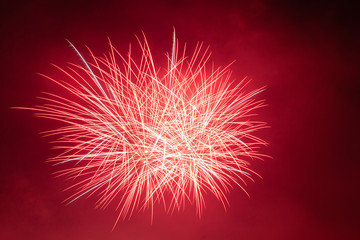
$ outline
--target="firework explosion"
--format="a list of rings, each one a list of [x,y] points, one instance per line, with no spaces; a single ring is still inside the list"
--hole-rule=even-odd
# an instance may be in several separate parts
[[[226,195],[228,188],[235,184],[245,191],[246,180],[257,174],[249,168],[249,160],[263,157],[256,149],[267,143],[252,134],[257,130],[266,127],[266,123],[251,120],[253,110],[263,106],[263,101],[254,101],[254,96],[264,90],[245,91],[246,79],[238,83],[231,82],[229,67],[217,68],[208,63],[210,53],[199,43],[190,57],[186,57],[186,44],[180,52],[174,31],[172,50],[167,56],[167,67],[163,69],[156,69],[146,38],[138,40],[142,55],[136,60],[130,49],[127,56],[123,56],[110,44],[110,52],[103,57],[97,57],[90,51],[91,61],[87,61],[74,46],[70,44],[82,61],[80,65],[71,64],[67,69],[56,67],[66,75],[67,81],[57,80],[47,77],[65,89],[70,93],[68,97],[49,93],[43,98],[47,103],[30,109],[35,111],[38,116],[63,122],[63,126],[55,130],[45,132],[46,136],[53,135],[57,136],[56,146],[62,153],[48,161],[55,163],[66,165],[66,169],[56,173],[76,182],[68,189],[73,189],[74,194],[65,201],[70,203],[82,197],[97,194],[97,207],[104,208],[112,201],[117,202],[119,214],[116,222],[121,218],[130,217],[136,210],[150,208],[152,217],[154,204],[160,201],[168,211],[181,210],[187,201],[195,205],[199,217],[205,205],[204,196],[205,192],[212,192],[224,206],[228,205]]]

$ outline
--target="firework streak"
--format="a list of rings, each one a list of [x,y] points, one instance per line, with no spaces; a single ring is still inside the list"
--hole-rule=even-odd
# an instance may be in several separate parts
[[[263,88],[252,91],[245,91],[248,80],[244,79],[239,83],[231,82],[229,67],[217,68],[208,63],[210,52],[199,43],[190,57],[186,57],[186,45],[180,50],[174,33],[172,51],[167,56],[167,68],[157,69],[154,64],[147,40],[138,40],[142,55],[136,59],[130,49],[127,56],[123,56],[110,44],[110,52],[103,57],[97,57],[90,51],[91,61],[87,61],[74,46],[70,44],[80,58],[81,65],[71,64],[67,69],[56,67],[66,75],[66,82],[45,76],[68,91],[68,96],[45,93],[45,104],[28,109],[35,110],[38,116],[63,122],[63,126],[55,130],[45,132],[45,136],[54,135],[58,137],[55,145],[62,153],[48,161],[66,166],[63,170],[56,173],[60,176],[64,176],[75,183],[69,188],[75,193],[66,200],[68,204],[82,197],[97,194],[98,198],[96,206],[102,208],[108,206],[110,202],[116,202],[119,214],[117,219],[129,217],[137,210],[150,209],[152,217],[155,202],[161,202],[168,212],[182,209],[187,201],[196,206],[196,212],[200,216],[205,206],[204,193],[211,192],[226,207],[228,203],[226,194],[231,186],[236,185],[245,191],[246,180],[257,174],[249,168],[251,160],[265,157],[257,151],[265,142],[252,134],[256,131],[267,126],[264,122],[251,120],[254,110],[265,105],[263,101],[254,100],[254,96],[261,92]]]

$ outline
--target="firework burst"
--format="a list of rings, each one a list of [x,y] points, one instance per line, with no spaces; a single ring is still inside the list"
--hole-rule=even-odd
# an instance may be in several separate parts
[[[187,57],[185,45],[180,52],[174,31],[172,50],[167,56],[167,68],[158,69],[155,65],[146,38],[138,40],[142,55],[136,59],[130,50],[126,56],[122,56],[111,44],[109,53],[103,57],[97,57],[90,51],[91,60],[87,61],[74,46],[69,43],[81,59],[81,65],[72,64],[66,69],[56,67],[66,75],[66,81],[57,80],[47,77],[68,91],[72,95],[67,97],[49,93],[42,98],[47,103],[33,108],[38,116],[63,122],[63,126],[55,130],[45,132],[46,136],[53,135],[57,136],[56,146],[62,153],[48,161],[57,164],[61,164],[67,167],[56,173],[75,182],[70,188],[74,193],[66,201],[70,203],[82,197],[97,194],[97,207],[104,208],[111,202],[117,202],[119,214],[116,222],[121,218],[130,217],[136,210],[149,208],[153,216],[153,207],[156,202],[161,202],[168,211],[181,210],[187,201],[195,205],[199,217],[205,205],[204,193],[211,191],[224,206],[228,205],[226,195],[229,187],[235,184],[245,191],[246,180],[257,174],[249,168],[251,159],[264,157],[257,150],[265,142],[252,134],[267,125],[263,122],[252,120],[253,110],[263,106],[263,101],[254,100],[254,96],[264,90],[245,91],[248,79],[237,83],[230,81],[229,65],[220,69],[209,63],[210,52],[199,43],[192,55]]]

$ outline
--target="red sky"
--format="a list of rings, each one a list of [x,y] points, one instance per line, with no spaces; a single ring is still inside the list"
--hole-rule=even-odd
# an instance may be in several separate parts
[[[339,1],[141,1],[36,1],[2,1],[0,8],[0,28],[1,32],[0,57],[1,110],[0,235],[0,239],[149,239],[244,239],[248,240],[269,239],[359,239],[359,176],[358,130],[359,118],[358,92],[359,70],[359,31],[356,7]],[[120,51],[126,52],[130,42],[136,43],[135,35],[145,32],[156,59],[165,60],[164,53],[171,50],[172,27],[175,27],[180,44],[186,42],[191,49],[199,40],[210,46],[215,64],[224,65],[236,60],[232,66],[233,78],[240,80],[246,75],[253,79],[252,87],[268,86],[262,96],[269,106],[259,112],[262,119],[268,122],[271,128],[260,133],[271,145],[262,151],[274,158],[255,162],[253,168],[264,177],[248,185],[249,198],[237,187],[228,194],[230,206],[225,212],[219,203],[209,196],[206,209],[201,220],[196,218],[194,208],[190,206],[183,212],[166,215],[159,206],[156,212],[154,222],[150,224],[149,212],[135,214],[130,220],[119,223],[115,230],[111,231],[116,215],[114,209],[94,210],[95,198],[81,199],[68,206],[62,203],[69,193],[61,191],[67,184],[51,175],[55,169],[44,161],[53,154],[47,139],[37,134],[52,127],[55,123],[36,118],[29,112],[9,108],[15,106],[32,106],[40,102],[36,97],[54,86],[36,73],[56,75],[56,71],[49,63],[65,66],[67,62],[78,62],[78,58],[65,39],[69,40],[85,52],[87,45],[98,54],[107,51],[107,36]]]

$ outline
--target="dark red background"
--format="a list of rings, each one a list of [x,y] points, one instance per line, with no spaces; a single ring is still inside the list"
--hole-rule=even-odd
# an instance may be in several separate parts
[[[1,100],[1,152],[0,239],[246,239],[359,239],[359,169],[359,86],[359,35],[358,8],[343,1],[222,1],[164,1],[160,2],[142,1],[97,1],[37,1],[3,1],[0,8]],[[42,91],[52,90],[53,84],[35,74],[39,72],[54,76],[58,73],[49,63],[65,66],[67,62],[80,62],[65,40],[69,39],[85,53],[85,44],[99,53],[107,50],[107,35],[121,52],[125,53],[129,42],[135,43],[134,34],[146,33],[156,59],[164,59],[163,53],[171,49],[171,36],[174,25],[181,44],[187,42],[191,49],[199,40],[210,46],[216,65],[224,65],[236,59],[232,67],[236,80],[247,75],[254,79],[252,87],[268,86],[267,91],[261,94],[270,106],[260,111],[262,117],[272,128],[260,133],[271,145],[263,151],[275,158],[255,163],[254,168],[264,177],[248,185],[250,199],[239,189],[234,189],[228,196],[231,205],[225,213],[219,203],[210,197],[202,219],[198,220],[191,205],[183,212],[167,215],[159,207],[151,226],[148,212],[136,214],[130,220],[119,223],[115,230],[111,231],[116,215],[111,207],[105,211],[93,209],[94,198],[82,199],[68,206],[61,203],[69,194],[61,192],[65,184],[59,179],[54,179],[51,174],[55,168],[43,162],[53,154],[47,139],[41,138],[38,132],[51,128],[54,123],[33,117],[31,112],[9,109],[13,106],[32,106],[40,101],[35,98]]]

